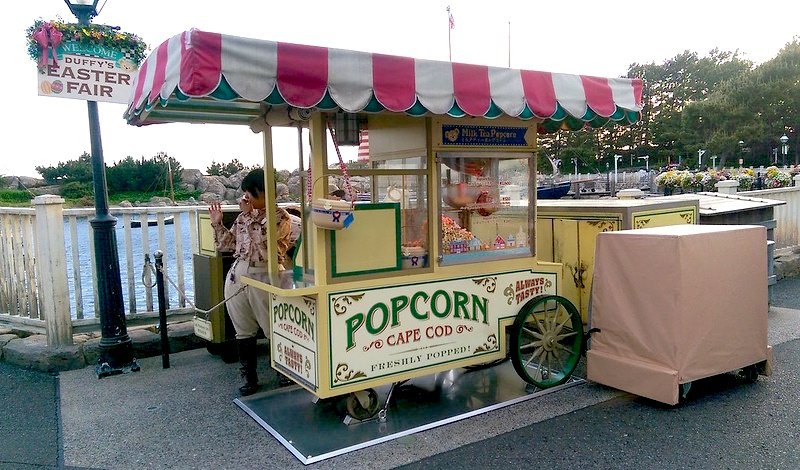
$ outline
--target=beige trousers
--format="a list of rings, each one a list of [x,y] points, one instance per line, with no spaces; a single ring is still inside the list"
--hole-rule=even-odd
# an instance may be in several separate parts
[[[270,335],[269,300],[267,292],[248,286],[245,290],[227,301],[226,306],[236,333],[236,339],[243,339],[255,337],[260,326],[267,339]],[[266,264],[260,264],[252,267],[248,261],[236,259],[231,267],[226,277],[224,292],[226,298],[234,294],[242,285],[240,275],[257,272],[266,272]]]

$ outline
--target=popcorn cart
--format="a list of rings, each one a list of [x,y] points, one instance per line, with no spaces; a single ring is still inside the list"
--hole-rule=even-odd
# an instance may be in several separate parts
[[[489,363],[509,357],[522,380],[542,389],[567,382],[583,351],[584,333],[581,317],[573,303],[559,295],[565,274],[561,264],[536,260],[536,133],[633,123],[639,118],[642,82],[635,79],[601,78],[425,60],[257,40],[191,30],[163,42],[141,66],[125,117],[131,125],[172,122],[239,124],[263,135],[268,207],[275,204],[274,160],[271,129],[275,126],[297,127],[301,183],[302,234],[291,266],[279,266],[274,225],[270,224],[268,272],[245,278],[249,288],[265,290],[271,298],[271,365],[319,398],[344,396],[348,413],[356,419],[370,418],[382,407],[373,388],[460,367]],[[339,147],[362,143],[367,130],[369,146],[359,166],[345,163]],[[357,201],[351,184],[356,177],[369,182],[369,201]],[[347,201],[326,199],[334,180],[344,186]]]

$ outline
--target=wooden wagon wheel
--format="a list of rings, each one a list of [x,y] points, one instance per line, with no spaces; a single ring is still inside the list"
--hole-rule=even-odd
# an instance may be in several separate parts
[[[532,385],[542,389],[562,384],[569,379],[581,356],[584,338],[582,319],[575,306],[566,298],[556,295],[542,295],[534,298],[525,304],[516,316],[511,332],[511,357],[514,368],[521,378]]]

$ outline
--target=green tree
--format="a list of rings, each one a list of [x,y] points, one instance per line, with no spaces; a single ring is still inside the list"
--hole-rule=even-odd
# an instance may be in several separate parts
[[[773,59],[763,63],[749,72],[724,83],[703,101],[690,104],[685,110],[683,122],[683,131],[687,138],[706,143],[709,150],[723,159],[732,158],[744,158],[746,165],[769,165],[773,160],[773,149],[780,149],[779,137],[785,133],[790,139],[790,154],[788,163],[794,163],[798,148],[798,128],[800,124],[800,91],[796,84],[800,82],[800,43],[797,39],[785,45]]]
[[[162,152],[149,159],[143,158],[136,160],[129,156],[110,167],[106,170],[109,193],[130,192],[128,191],[149,192],[169,191],[170,187],[169,174],[172,169],[172,186],[178,186],[181,180],[181,164],[173,158]]]
[[[35,166],[36,170],[48,184],[59,184],[72,181],[83,182],[92,182],[92,176],[91,155],[85,152],[76,160],[69,160],[65,162],[60,162],[55,166]]]
[[[633,134],[627,143],[640,154],[648,154],[655,158],[651,163],[659,164],[666,163],[668,158],[676,162],[679,155],[694,155],[700,147],[706,147],[708,137],[701,132],[692,131],[687,128],[683,113],[685,108],[695,103],[702,103],[720,87],[749,73],[752,67],[752,62],[742,59],[737,52],[729,52],[713,49],[706,57],[699,57],[696,52],[685,51],[661,64],[633,64],[629,67],[628,76],[641,78],[644,82],[642,120],[640,125],[633,127],[626,132]]]
[[[231,162],[224,164],[213,161],[211,165],[207,168],[207,174],[214,176],[223,176],[228,177],[242,170],[250,170],[254,168],[246,166],[240,162],[236,157]]]

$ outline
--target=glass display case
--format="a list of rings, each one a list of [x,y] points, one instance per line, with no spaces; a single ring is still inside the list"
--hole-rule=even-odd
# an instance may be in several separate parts
[[[438,157],[441,193],[440,210],[440,250],[443,264],[473,262],[498,259],[535,256],[533,228],[530,222],[535,202],[529,200],[529,180],[533,165],[533,155],[529,153],[487,152],[441,152]]]

